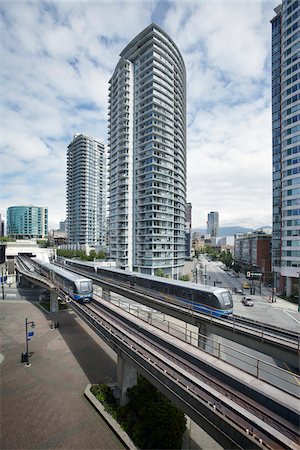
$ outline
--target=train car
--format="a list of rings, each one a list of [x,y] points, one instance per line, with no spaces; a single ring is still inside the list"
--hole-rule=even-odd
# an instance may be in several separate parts
[[[124,271],[125,270],[97,267],[97,273],[104,278],[109,278],[115,281],[119,281],[122,283],[127,282],[131,287],[140,288],[147,291],[154,291],[158,293],[158,297],[169,302],[176,300],[195,310],[219,317],[233,314],[233,302],[231,294],[227,289],[174,280],[164,278],[155,276]]]
[[[66,264],[96,273],[105,279],[111,280],[114,282],[126,283],[129,287],[133,287],[138,290],[157,292],[159,298],[170,302],[175,301],[182,303],[195,310],[219,317],[233,315],[233,302],[231,293],[226,288],[215,287],[168,279],[165,278],[132,272],[110,267],[103,267],[101,263],[91,262],[92,263],[73,260],[65,260]]]
[[[53,281],[57,286],[71,298],[79,303],[83,303],[90,302],[92,298],[93,292],[93,284],[91,279],[83,277],[67,270],[63,268],[56,266],[50,263],[46,263],[41,261],[36,261],[36,270],[42,275]]]

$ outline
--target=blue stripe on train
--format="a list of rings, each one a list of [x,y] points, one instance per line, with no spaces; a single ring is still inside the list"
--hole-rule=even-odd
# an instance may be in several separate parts
[[[208,306],[203,305],[195,303],[196,302],[191,302],[185,299],[181,299],[177,298],[179,300],[184,303],[185,303],[190,306],[196,311],[203,312],[210,315],[211,314],[217,317],[221,317],[225,315],[232,315],[233,313],[233,309],[225,309],[227,310],[219,309],[215,309]]]
[[[92,298],[92,294],[83,295],[77,294],[72,294],[71,296],[74,300],[78,301],[80,300],[84,300],[86,299],[91,300]]]

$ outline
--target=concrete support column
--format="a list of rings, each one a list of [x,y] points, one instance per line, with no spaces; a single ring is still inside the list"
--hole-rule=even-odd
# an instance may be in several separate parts
[[[192,420],[190,417],[186,416],[187,421],[186,426],[186,430],[183,436],[182,445],[181,449],[184,450],[198,449],[213,450],[223,450],[223,448],[209,435],[194,422]]]
[[[53,290],[50,290],[50,311],[53,312],[57,312],[58,310],[58,306],[57,291]]]
[[[123,406],[128,402],[127,389],[137,384],[137,373],[134,367],[129,364],[128,362],[118,355],[117,364],[117,383],[121,390],[120,405]]]
[[[198,324],[198,347],[201,349],[205,350],[207,341],[207,330],[206,323],[200,321]]]
[[[111,294],[110,290],[107,289],[103,287],[102,290],[102,297],[104,300],[111,301]]]
[[[16,284],[19,285],[20,285],[21,281],[21,276],[20,272],[17,271],[16,274]]]
[[[290,277],[286,277],[286,296],[289,297],[292,293],[292,278]]]

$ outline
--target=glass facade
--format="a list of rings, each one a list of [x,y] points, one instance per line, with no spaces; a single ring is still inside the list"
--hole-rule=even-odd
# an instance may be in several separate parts
[[[121,58],[110,81],[109,112],[110,202],[110,255],[117,263],[119,267],[144,273],[154,274],[156,268],[162,268],[166,275],[176,278],[184,264],[185,254],[186,159],[186,76],[184,63],[179,51],[173,42],[163,30],[155,24],[151,24],[132,41],[121,53]]]
[[[47,237],[48,233],[48,208],[29,205],[30,206],[13,206],[8,208],[7,213],[7,235],[12,236],[18,239],[41,238]]]
[[[80,134],[74,136],[73,141],[69,144],[67,152],[67,217],[66,224],[69,244],[87,244],[91,246],[99,245],[104,247],[106,236],[106,162],[104,144],[91,137]]]
[[[214,238],[218,236],[219,234],[219,212],[215,211],[213,211],[209,213],[207,219],[207,234],[211,236],[211,238]]]
[[[300,240],[300,117],[300,8],[298,0],[284,0],[275,10],[276,15],[272,20],[272,97],[273,169],[273,227],[272,250],[272,266],[277,276],[277,285],[280,276],[287,277],[299,277],[300,260],[297,248]]]

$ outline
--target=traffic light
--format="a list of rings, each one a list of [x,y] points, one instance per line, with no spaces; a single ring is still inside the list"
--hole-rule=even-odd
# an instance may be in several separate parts
[[[0,245],[0,264],[3,264],[5,261],[5,255],[6,245]]]

